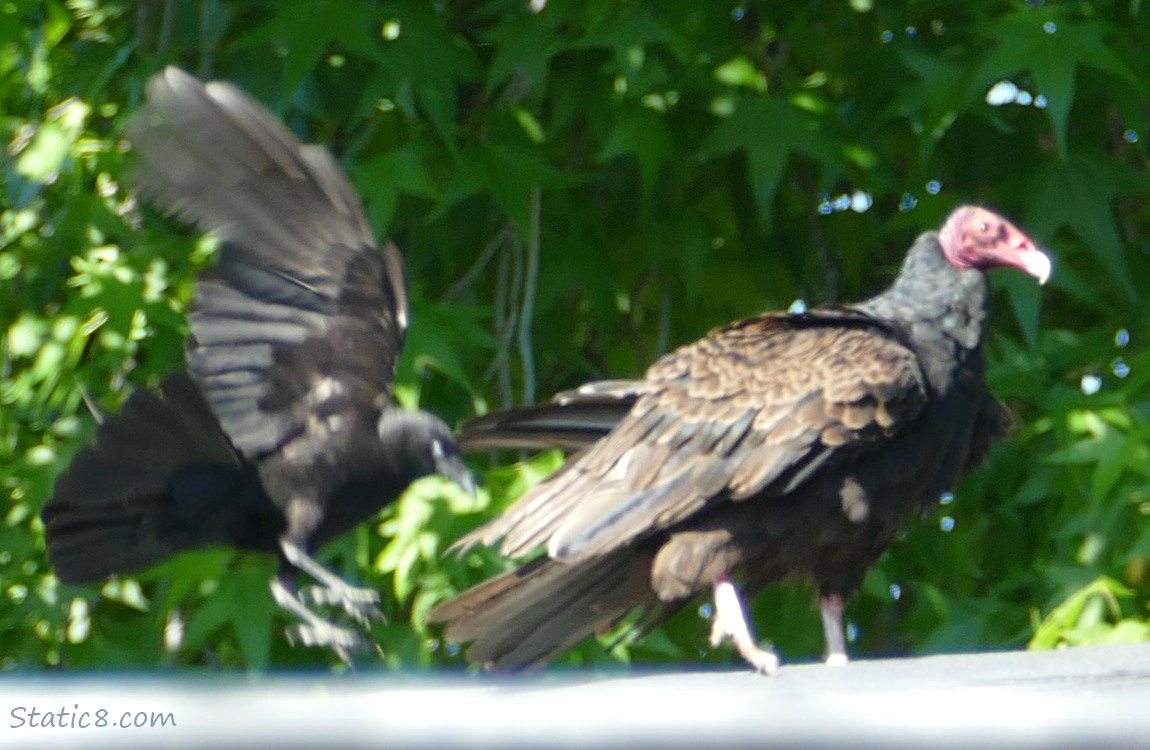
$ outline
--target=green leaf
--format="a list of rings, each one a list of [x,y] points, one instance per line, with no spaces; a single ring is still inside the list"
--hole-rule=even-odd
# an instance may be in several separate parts
[[[1114,202],[1119,196],[1150,193],[1150,178],[1144,174],[1132,173],[1124,167],[1099,158],[1075,155],[1066,160],[1049,160],[1033,180],[1033,197],[1027,221],[1033,232],[1048,237],[1064,226],[1072,229],[1109,272],[1116,286],[1132,303],[1140,294],[1133,285],[1123,243],[1114,219]]]
[[[275,618],[278,610],[268,589],[269,574],[266,565],[254,565],[235,568],[220,578],[211,594],[188,618],[182,648],[189,652],[199,650],[224,627],[230,625],[237,639],[244,664],[255,669],[265,668],[269,664],[272,638],[280,636],[276,633]]]
[[[268,43],[290,54],[284,54],[285,88],[288,92],[295,91],[319,64],[333,44],[344,50],[367,56],[377,55],[380,43],[372,35],[375,19],[370,5],[356,0],[287,0],[278,4],[270,20],[243,38],[240,43],[245,45]]]
[[[674,36],[669,29],[650,8],[638,4],[613,8],[613,12],[604,15],[590,25],[586,32],[573,46],[577,48],[589,49],[600,47],[611,49],[618,67],[626,75],[635,75],[646,60],[645,46],[674,42]]]
[[[479,388],[475,374],[466,367],[463,352],[468,348],[493,351],[498,341],[483,323],[487,316],[483,311],[463,304],[439,303],[424,300],[420,294],[413,296],[412,324],[408,333],[397,379],[401,382],[418,379],[423,368],[431,368],[446,375],[471,393]]]
[[[488,192],[525,234],[530,228],[529,204],[531,191],[536,188],[566,187],[584,182],[585,178],[569,175],[553,167],[540,148],[523,144],[507,144],[495,147],[475,146],[459,152],[455,171],[444,193],[441,204],[443,210],[477,193]]]
[[[600,160],[607,161],[626,155],[633,155],[638,161],[642,176],[645,196],[650,197],[663,166],[672,156],[674,148],[667,126],[665,116],[646,108],[628,108],[614,121],[614,126],[605,140],[600,156]]]
[[[1131,600],[1133,592],[1114,579],[1103,576],[1072,594],[1056,607],[1050,613],[1037,627],[1027,647],[1033,650],[1052,649],[1064,642],[1071,642],[1077,645],[1108,642],[1114,629],[1103,622],[1107,614],[1116,615],[1120,612],[1120,602]],[[1123,626],[1123,637],[1130,637],[1128,626]]]
[[[535,144],[542,144],[546,139],[546,134],[542,126],[532,113],[522,108],[516,107],[513,111],[516,120],[520,125],[531,142]]]
[[[75,98],[70,98],[52,108],[48,113],[48,117],[39,127],[30,145],[20,155],[16,164],[17,173],[32,180],[43,183],[55,178],[67,159],[72,155],[72,149],[80,136],[90,114],[91,109],[89,105]]]
[[[1064,157],[1067,153],[1069,113],[1074,100],[1077,67],[1084,65],[1124,79],[1128,84],[1144,90],[1145,85],[1141,78],[1119,59],[1104,37],[1106,29],[1101,22],[1072,20],[1046,8],[1024,8],[1009,16],[997,19],[986,27],[987,36],[997,43],[996,47],[982,62],[973,74],[971,96],[981,96],[996,82],[1029,71],[1033,76],[1036,90],[1031,93],[1045,97],[1059,152]]]
[[[771,231],[772,203],[789,156],[796,151],[814,158],[826,166],[837,165],[838,159],[831,144],[822,134],[818,122],[808,114],[777,97],[769,96],[748,96],[741,99],[732,115],[722,120],[700,149],[699,156],[706,160],[735,151],[745,151],[749,177],[759,217],[767,231]]]
[[[887,109],[892,113],[908,119],[914,128],[920,128],[928,137],[921,140],[917,155],[920,163],[927,163],[929,156],[948,132],[958,116],[964,109],[964,100],[967,96],[969,72],[964,66],[940,56],[921,53],[915,50],[905,49],[900,51],[900,60],[915,79],[899,89]]]
[[[396,151],[382,152],[363,161],[353,173],[360,195],[365,197],[367,204],[366,208],[373,224],[381,236],[385,236],[389,230],[400,195],[404,193],[433,201],[438,200],[440,193],[424,163],[423,156],[417,146],[413,144]]]
[[[435,5],[415,0],[387,4],[388,23],[398,23],[398,35],[379,42],[372,54],[376,66],[369,80],[365,82],[364,104],[372,107],[381,97],[394,100],[402,111],[414,120],[427,119],[443,143],[453,152],[459,144],[456,132],[457,102],[460,86],[478,79],[480,74],[475,51],[446,25],[449,19]],[[371,4],[360,4],[370,13]]]
[[[486,79],[485,90],[488,95],[493,94],[498,87],[509,81],[515,99],[523,99],[545,90],[549,66],[554,55],[563,48],[563,38],[559,26],[564,20],[564,16],[557,12],[537,14],[522,12],[514,15],[504,23],[491,29],[486,36],[494,51]]]
[[[1041,314],[1044,289],[1035,283],[1033,278],[1019,273],[1003,273],[992,276],[994,285],[1005,287],[1016,318],[1028,344],[1033,347],[1037,344],[1041,325]]]
[[[767,80],[765,74],[757,68],[751,60],[745,56],[741,55],[729,60],[716,68],[714,74],[717,80],[729,86],[744,87],[758,93],[767,93]]]
[[[265,669],[269,663],[273,638],[282,637],[275,619],[278,608],[269,593],[268,583],[269,578],[265,570],[259,567],[243,568],[228,576],[230,592],[233,597],[233,616],[232,621],[244,663],[253,669]]]

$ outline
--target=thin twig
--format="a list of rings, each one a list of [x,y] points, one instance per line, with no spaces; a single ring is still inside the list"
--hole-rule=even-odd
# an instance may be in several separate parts
[[[447,291],[444,295],[444,300],[457,300],[482,272],[495,254],[509,239],[513,227],[508,223],[498,232],[485,247],[475,262]]]
[[[533,185],[530,195],[529,218],[529,233],[527,247],[526,264],[521,311],[518,329],[519,333],[518,341],[523,367],[523,403],[532,405],[535,401],[535,369],[531,331],[536,297],[540,255],[541,233],[541,188]]]
[[[144,0],[137,4],[136,20],[137,32],[137,45],[140,52],[144,54],[148,54],[152,53],[150,29],[151,29],[151,13],[153,3],[149,0]]]
[[[657,358],[661,357],[666,351],[669,344],[670,328],[671,296],[670,292],[665,288],[662,293],[658,331],[657,346],[655,354]]]
[[[839,297],[838,270],[837,264],[833,263],[823,230],[822,215],[814,211],[810,211],[810,224],[814,243],[817,248],[821,274],[826,281],[826,302],[837,302]]]
[[[514,329],[507,324],[508,297],[511,292],[511,268],[513,248],[509,245],[504,245],[504,252],[499,254],[499,264],[496,269],[496,297],[493,304],[496,315],[494,326],[499,335],[499,347],[483,375],[483,383],[489,382],[492,377],[496,378],[496,386],[499,392],[499,406],[505,408],[514,404],[514,397],[511,386],[511,369],[507,362],[507,352],[511,347],[511,339]]]
[[[200,26],[199,30],[200,42],[200,52],[199,71],[202,77],[207,78],[212,77],[214,64],[214,40],[210,32],[216,11],[216,0],[201,0],[200,9]]]
[[[83,401],[94,418],[97,424],[102,424],[105,420],[105,414],[91,395],[86,387],[81,383],[77,382],[77,387]]]
[[[499,266],[494,306],[496,313],[495,327],[500,334],[500,344],[495,356],[484,375],[484,383],[497,376],[502,408],[514,405],[510,359],[510,353],[518,322],[518,301],[521,290],[523,271],[522,246],[518,233],[510,233],[507,238]]]
[[[510,294],[511,256],[513,252],[504,244],[504,251],[500,255],[497,273],[497,282],[495,300],[495,328],[500,336],[499,347],[485,376],[485,381],[493,375],[497,375],[497,385],[501,408],[507,408],[513,405],[514,399],[508,353],[511,343],[511,335],[514,328],[508,325],[508,298]]]
[[[165,0],[161,20],[160,31],[157,42],[157,53],[161,55],[169,48],[171,42],[176,12],[176,0]]]
[[[826,295],[823,301],[830,302],[836,302],[839,297],[839,280],[840,272],[839,263],[833,262],[831,249],[828,247],[824,231],[824,223],[827,218],[812,208],[808,212],[808,218],[812,239],[816,249],[820,273],[819,278],[825,279],[825,289]],[[800,169],[798,176],[799,186],[804,195],[812,196],[816,194],[816,185],[813,173],[808,169]]]

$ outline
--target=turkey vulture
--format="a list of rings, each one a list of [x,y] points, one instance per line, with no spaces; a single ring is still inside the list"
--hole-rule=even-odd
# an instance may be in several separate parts
[[[139,160],[135,177],[142,194],[162,209],[220,238],[219,264],[198,278],[186,354],[187,371],[166,377],[158,393],[140,389],[128,399],[121,413],[100,425],[94,445],[81,450],[55,485],[54,496],[43,511],[49,558],[59,578],[66,583],[93,582],[146,567],[186,549],[218,545],[279,553],[281,569],[270,585],[277,602],[303,621],[294,631],[305,644],[331,646],[342,657],[361,640],[354,631],[334,625],[310,610],[292,580],[301,571],[319,584],[302,592],[316,603],[339,606],[362,623],[377,615],[378,593],[353,587],[319,565],[310,555],[321,544],[369,519],[417,478],[437,472],[472,488],[451,429],[434,416],[390,406],[390,389],[408,320],[403,260],[392,244],[379,249],[353,188],[331,155],[320,146],[302,144],[259,103],[226,82],[203,83],[171,66],[149,80],[146,104],[127,131]]]
[[[806,577],[818,584],[828,663],[844,663],[843,602],[859,587],[868,569],[915,511],[931,509],[986,452],[991,440],[1007,432],[1011,416],[986,388],[982,347],[990,293],[984,271],[1005,265],[1018,268],[1046,283],[1052,262],[1022,231],[988,209],[965,205],[953,211],[940,229],[917,237],[891,287],[868,301],[795,313],[771,312],[730,324],[658,360],[641,380],[596,382],[559,396],[553,404],[494,412],[465,426],[459,439],[465,450],[557,446],[582,449],[551,477],[532,489],[503,515],[460,540],[458,548],[498,543],[504,556],[519,557],[542,547],[546,554],[470,589],[431,611],[431,621],[447,623],[446,638],[469,643],[468,660],[496,668],[535,666],[640,608],[648,625],[672,614],[699,593],[711,588],[716,603],[711,643],[731,638],[742,656],[760,672],[773,672],[779,660],[754,640],[733,578],[751,595],[783,577]]]

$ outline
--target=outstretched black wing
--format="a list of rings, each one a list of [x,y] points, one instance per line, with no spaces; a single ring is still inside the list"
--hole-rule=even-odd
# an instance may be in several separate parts
[[[146,199],[221,239],[219,264],[199,279],[192,316],[187,366],[229,439],[241,454],[259,463],[272,498],[281,505],[297,477],[310,475],[318,481],[312,495],[323,503],[340,467],[374,428],[387,397],[406,329],[407,305],[402,259],[391,245],[380,252],[356,194],[334,159],[321,147],[301,144],[263,106],[226,82],[203,83],[172,67],[149,82],[147,103],[128,131],[139,160],[136,179]],[[263,465],[269,457],[298,469],[297,476],[277,481]]]
[[[247,465],[235,453],[210,412],[197,386],[182,372],[165,378],[158,393],[142,388],[131,395],[120,412],[100,424],[94,444],[82,448],[56,483],[53,498],[42,511],[49,558],[60,580],[71,583],[98,581],[112,574],[144,568],[182,550],[222,543],[270,548],[283,522],[273,517]]]

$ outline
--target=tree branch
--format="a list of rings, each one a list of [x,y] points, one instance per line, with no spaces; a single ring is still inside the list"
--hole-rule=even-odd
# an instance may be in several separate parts
[[[518,342],[523,366],[523,404],[531,404],[535,403],[535,368],[531,332],[537,289],[539,266],[541,229],[541,187],[533,186],[530,193],[529,226],[524,284],[520,317]]]

